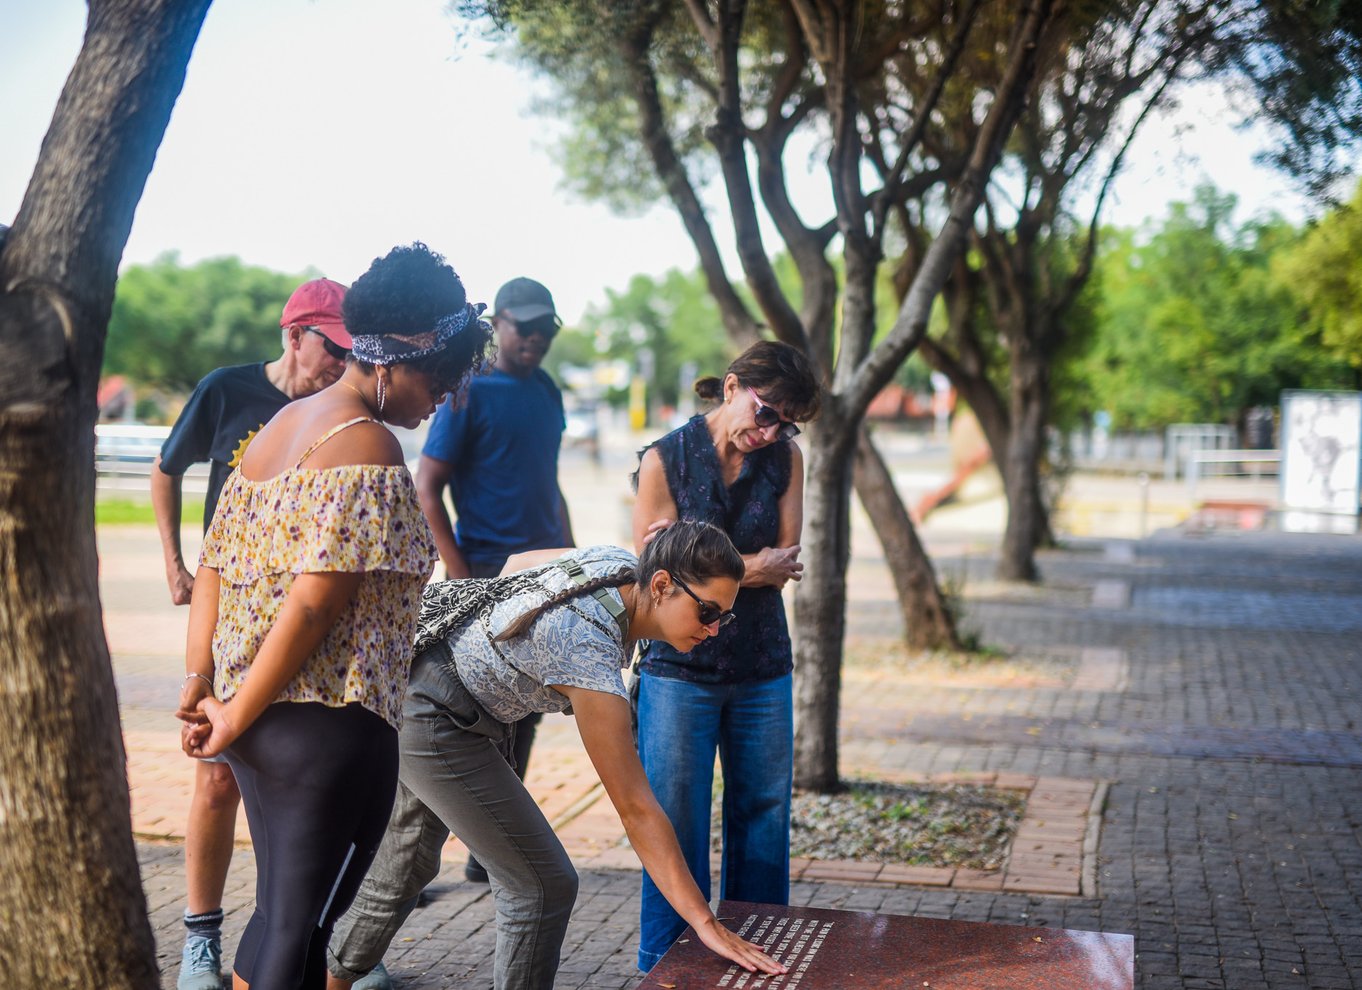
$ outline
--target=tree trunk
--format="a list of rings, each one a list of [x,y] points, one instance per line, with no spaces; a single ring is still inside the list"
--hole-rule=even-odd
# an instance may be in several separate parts
[[[838,727],[842,651],[845,628],[846,571],[850,555],[849,522],[854,424],[845,423],[839,415],[835,398],[830,396],[821,416],[810,429],[801,560],[806,568],[796,590],[795,686],[794,691],[795,721],[794,784],[798,788],[826,793],[838,790]]]
[[[7,357],[0,371],[0,787],[0,951],[6,987],[156,988],[160,983],[131,830],[130,805],[115,689],[99,604],[93,515],[95,398],[117,268],[141,193],[183,79],[209,0],[92,0],[84,45],[59,102],[22,207],[0,258],[0,345]]]
[[[854,473],[855,489],[870,519],[884,550],[887,565],[893,578],[905,627],[905,643],[912,650],[936,649],[959,650],[963,648],[944,594],[940,590],[933,565],[922,544],[885,463],[863,426],[859,431]]]
[[[1012,348],[1011,375],[1011,425],[1005,461],[1001,466],[1009,510],[997,573],[1000,580],[1035,581],[1039,576],[1035,561],[1035,550],[1047,540],[1050,529],[1040,481],[1041,468],[1046,456],[1046,428],[1049,410],[1049,361],[1033,348],[1023,344]]]

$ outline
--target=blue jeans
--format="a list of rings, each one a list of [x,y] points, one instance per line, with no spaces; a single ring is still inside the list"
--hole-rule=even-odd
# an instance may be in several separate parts
[[[717,749],[723,773],[721,898],[786,905],[789,895],[789,846],[793,740],[792,676],[733,685],[695,683],[643,674],[639,687],[639,753],[652,789],[675,830],[685,860],[703,896],[710,899],[710,830],[714,759]],[[676,914],[645,871],[642,884],[641,932],[638,967],[646,972],[652,968],[685,928],[685,922]]]
[[[335,926],[326,960],[333,975],[354,981],[377,965],[425,886],[439,871],[441,847],[452,830],[487,869],[496,908],[496,949],[493,983],[496,990],[551,990],[578,886],[577,873],[544,815],[508,763],[505,754],[509,728],[482,709],[444,662],[446,646],[440,642],[414,658],[400,735],[400,781],[392,815],[373,862],[348,911]]]

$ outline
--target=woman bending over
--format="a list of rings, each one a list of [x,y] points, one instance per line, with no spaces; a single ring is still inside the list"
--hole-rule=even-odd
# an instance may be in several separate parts
[[[648,786],[632,740],[630,708],[621,674],[635,639],[664,640],[683,653],[704,641],[726,623],[744,571],[742,560],[722,531],[705,523],[676,524],[651,542],[640,558],[616,546],[534,552],[511,557],[503,577],[438,583],[425,592],[402,728],[399,796],[378,854],[350,910],[336,927],[328,960],[335,988],[361,978],[366,989],[387,986],[386,974],[375,968],[422,889],[438,873],[441,847],[451,830],[489,872],[498,911],[494,986],[499,990],[550,990],[577,890],[577,875],[548,821],[507,761],[509,726],[532,711],[573,713],[585,747],[638,855],[676,911],[711,950],[749,970],[780,974],[785,968],[720,924],[689,873],[671,826]]]

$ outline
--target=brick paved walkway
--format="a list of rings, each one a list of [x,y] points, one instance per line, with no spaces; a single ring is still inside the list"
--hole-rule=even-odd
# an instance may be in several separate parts
[[[1005,874],[953,876],[796,864],[795,900],[818,906],[1135,933],[1142,988],[1362,988],[1362,676],[1362,541],[1355,537],[1169,533],[1109,550],[1096,542],[1041,556],[1045,582],[1038,589],[1011,589],[991,584],[988,548],[936,536],[933,547],[941,573],[965,581],[965,623],[1015,656],[966,670],[857,659],[847,669],[843,702],[843,765],[848,775],[902,779],[972,777],[1033,790],[1028,818]],[[147,605],[163,599],[153,533],[128,530],[103,532],[105,599],[129,744],[137,828],[145,837],[178,835],[187,799],[188,763],[178,758],[166,713],[173,702],[184,614]],[[557,986],[628,989],[642,984],[634,970],[637,872],[607,803],[600,800],[568,720],[548,720],[532,763],[531,783],[582,869],[582,889]],[[489,987],[493,910],[485,889],[462,883],[457,849],[388,959],[403,988]],[[183,883],[178,843],[143,841],[144,879],[162,951],[166,987],[174,984]],[[858,553],[853,562],[851,628],[864,657],[896,632],[891,590],[878,561]],[[254,874],[248,849],[236,856],[228,898],[231,939],[244,921]],[[1101,821],[1085,814],[1095,800]]]

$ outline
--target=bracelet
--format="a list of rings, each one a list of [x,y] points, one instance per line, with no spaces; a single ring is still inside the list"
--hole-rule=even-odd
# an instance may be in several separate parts
[[[197,672],[190,672],[185,676],[184,680],[187,681],[192,678],[196,677],[202,680],[209,685],[211,691],[214,687],[214,681],[207,676]]]

